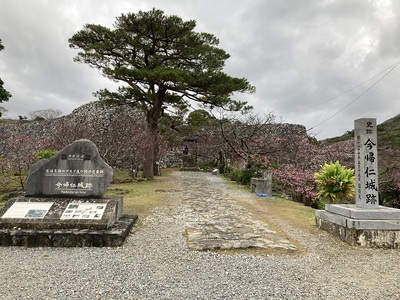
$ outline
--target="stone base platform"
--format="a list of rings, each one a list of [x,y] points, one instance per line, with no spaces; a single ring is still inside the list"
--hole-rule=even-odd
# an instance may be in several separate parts
[[[71,229],[45,229],[41,230],[13,228],[14,229],[0,229],[0,246],[13,246],[36,247],[112,247],[121,246],[129,234],[133,226],[137,219],[136,215],[129,216],[124,214],[112,227],[106,230]]]
[[[122,245],[137,219],[136,215],[122,215],[123,205],[123,197],[117,196],[105,198],[87,198],[83,199],[71,198],[45,198],[20,196],[9,200],[0,211],[0,246],[52,247],[109,247]]]
[[[337,204],[339,205],[326,205],[325,210],[316,210],[316,226],[338,237],[342,240],[352,245],[381,248],[389,248],[396,249],[400,248],[400,210],[386,207],[380,206],[375,209],[364,209],[358,208],[354,205]]]
[[[200,171],[199,167],[195,159],[189,155],[183,155],[182,158],[182,165],[180,169],[182,171]]]

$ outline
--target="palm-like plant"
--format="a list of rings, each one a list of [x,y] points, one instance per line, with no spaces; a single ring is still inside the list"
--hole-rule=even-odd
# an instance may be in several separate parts
[[[341,199],[350,197],[354,195],[355,188],[354,177],[354,169],[347,168],[340,165],[339,161],[334,162],[336,163],[330,162],[330,164],[326,163],[321,168],[321,173],[314,173],[314,178],[319,190],[318,195],[324,199],[329,201],[330,203],[334,203],[337,199]]]

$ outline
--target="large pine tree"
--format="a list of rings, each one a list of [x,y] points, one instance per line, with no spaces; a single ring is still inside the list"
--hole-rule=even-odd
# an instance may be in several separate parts
[[[153,163],[158,159],[157,142],[158,125],[164,109],[179,111],[190,106],[193,101],[213,107],[220,107],[227,110],[238,111],[246,107],[246,103],[230,98],[234,92],[254,92],[255,88],[244,78],[233,78],[223,72],[224,63],[230,57],[225,51],[217,47],[219,43],[218,39],[211,34],[194,32],[196,21],[184,21],[176,16],[166,16],[163,11],[154,9],[147,12],[130,13],[116,18],[113,30],[100,25],[88,24],[69,39],[70,47],[83,50],[75,56],[75,61],[88,64],[92,67],[100,70],[105,77],[126,83],[115,92],[101,90],[95,93],[101,101],[109,101],[138,106],[143,110],[146,116],[147,125],[152,137],[152,150],[147,159],[144,168],[144,177],[149,178],[153,177]]]

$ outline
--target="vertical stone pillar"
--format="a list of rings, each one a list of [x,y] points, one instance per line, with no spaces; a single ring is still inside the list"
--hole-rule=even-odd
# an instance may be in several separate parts
[[[372,118],[363,118],[354,121],[355,149],[355,178],[356,200],[356,208],[375,208],[379,207],[378,186],[378,166],[377,143],[377,130],[376,119]]]

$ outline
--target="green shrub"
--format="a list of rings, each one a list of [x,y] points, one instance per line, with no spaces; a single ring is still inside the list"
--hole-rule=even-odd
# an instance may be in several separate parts
[[[325,205],[328,204],[329,204],[327,200],[325,199],[321,199],[316,203],[315,208],[318,209],[323,210],[325,209]]]
[[[42,150],[37,152],[35,155],[39,160],[43,159],[47,159],[50,158],[58,153],[58,151],[54,150],[46,149],[48,150]]]
[[[334,203],[339,200],[341,200],[352,197],[354,194],[355,189],[354,178],[354,169],[349,169],[344,166],[341,166],[337,160],[335,163],[331,162],[329,164],[325,163],[325,165],[321,167],[321,172],[314,174],[315,181],[319,190],[317,194],[324,200]]]
[[[244,185],[250,185],[251,181],[251,179],[253,176],[254,178],[256,173],[254,169],[246,169],[241,172],[241,176],[239,176],[239,182]]]
[[[379,196],[380,204],[385,206],[397,208],[400,208],[400,191],[398,188],[396,183],[392,182],[384,182],[380,185],[379,192]]]
[[[232,168],[230,174],[229,172],[229,177],[232,181],[236,181],[237,183],[239,180],[240,175],[241,177],[241,171],[240,169]]]
[[[199,164],[199,168],[205,170],[210,169],[208,168],[213,168],[217,167],[217,165],[215,161],[206,161],[208,162],[203,162]]]
[[[253,177],[255,177],[259,176],[259,171],[253,168],[241,170],[242,169],[230,168],[230,171],[228,176],[231,180],[235,181],[244,185],[250,185],[252,176]]]

